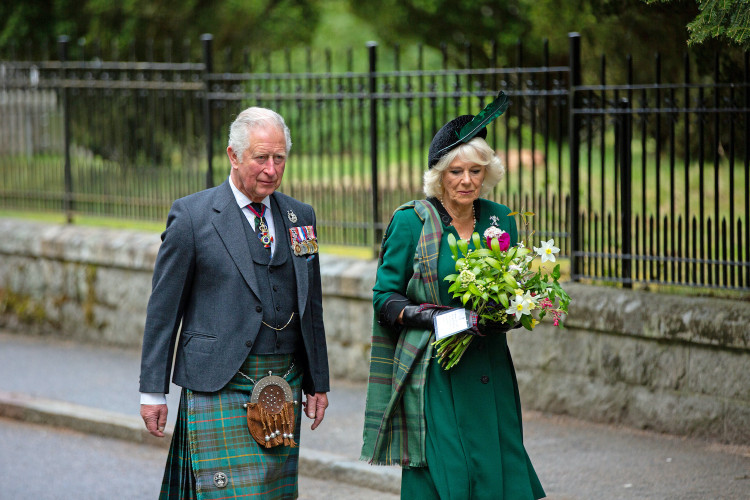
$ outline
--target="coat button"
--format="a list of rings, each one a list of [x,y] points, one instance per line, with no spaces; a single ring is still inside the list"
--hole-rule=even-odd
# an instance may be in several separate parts
[[[245,344],[248,348],[252,347],[253,343],[252,341],[248,340]]]
[[[489,381],[489,377],[486,375],[481,376],[481,379],[480,379],[483,384],[487,384]]]
[[[278,287],[275,285],[274,284],[272,288],[273,290],[274,291],[278,291]]]
[[[280,305],[277,305],[276,307],[276,311],[280,311]]]
[[[256,312],[260,312],[258,313],[262,312],[262,307],[260,306],[256,306]]]

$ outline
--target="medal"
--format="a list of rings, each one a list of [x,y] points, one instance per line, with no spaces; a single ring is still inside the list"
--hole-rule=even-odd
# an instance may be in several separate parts
[[[255,210],[251,205],[247,205],[247,207],[256,217],[256,222],[257,226],[256,231],[258,237],[264,246],[266,248],[270,248],[270,245],[273,240],[273,236],[269,235],[269,230],[264,218],[265,209],[265,205],[261,205],[262,207],[260,214],[257,210]]]
[[[296,256],[300,256],[318,253],[319,249],[317,242],[317,240],[313,226],[298,226],[289,229],[291,248]]]
[[[296,223],[298,219],[297,218],[296,214],[291,210],[288,210],[287,213],[288,218],[292,223]]]

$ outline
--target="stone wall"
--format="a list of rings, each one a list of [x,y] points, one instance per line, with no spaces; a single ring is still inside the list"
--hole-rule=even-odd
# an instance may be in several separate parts
[[[509,335],[524,407],[671,433],[705,437],[735,444],[750,444],[750,304],[746,301],[678,296],[572,284],[566,285],[574,301],[564,330],[543,324],[532,332],[518,330]],[[0,327],[21,333],[54,335],[84,341],[134,347],[140,346],[153,266],[159,245],[158,234],[46,224],[0,218]],[[367,380],[371,310],[371,291],[375,273],[375,262],[321,255],[324,312],[332,376],[358,381]]]

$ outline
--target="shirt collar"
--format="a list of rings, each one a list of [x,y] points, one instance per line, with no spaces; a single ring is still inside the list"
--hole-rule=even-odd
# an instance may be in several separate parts
[[[230,187],[238,205],[240,208],[244,208],[251,203],[251,200],[235,186],[230,175],[229,180]],[[268,196],[263,199],[261,203],[266,206],[267,209],[270,209],[270,197]]]

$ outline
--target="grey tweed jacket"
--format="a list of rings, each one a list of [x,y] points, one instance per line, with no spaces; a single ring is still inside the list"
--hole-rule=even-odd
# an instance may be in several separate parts
[[[195,391],[214,392],[225,386],[241,366],[251,349],[261,325],[259,290],[249,246],[242,225],[248,224],[236,202],[228,180],[219,186],[176,200],[171,207],[155,266],[143,340],[139,392],[167,393],[174,359],[173,383]],[[308,394],[329,391],[328,359],[322,313],[322,299],[319,257],[315,256],[292,256],[294,268],[304,350],[303,369],[303,391]],[[288,228],[296,226],[316,226],[316,219],[312,207],[276,191],[272,196],[281,210],[283,225],[276,228],[276,244],[291,244]],[[297,221],[292,223],[287,211],[296,215]]]

